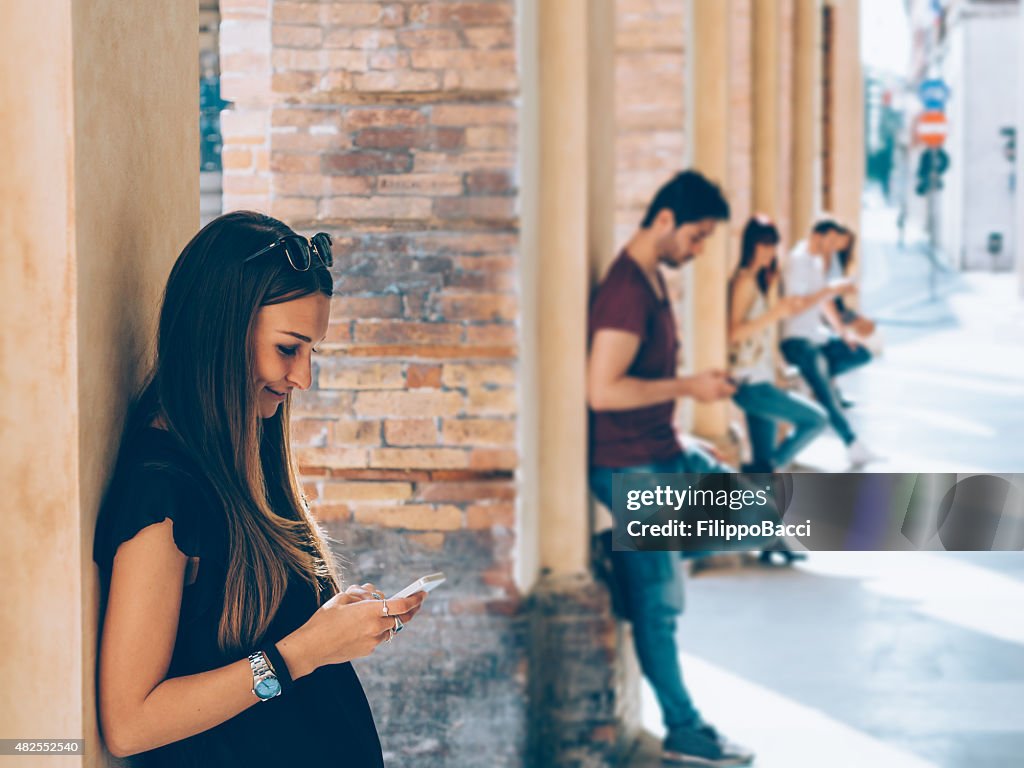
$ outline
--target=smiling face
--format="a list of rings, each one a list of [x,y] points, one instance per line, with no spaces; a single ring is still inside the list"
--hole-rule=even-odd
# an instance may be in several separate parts
[[[308,389],[312,382],[311,359],[314,344],[320,343],[327,334],[331,301],[320,292],[286,302],[261,307],[257,312],[253,338],[255,373],[258,411],[261,418],[271,418],[293,389]]]

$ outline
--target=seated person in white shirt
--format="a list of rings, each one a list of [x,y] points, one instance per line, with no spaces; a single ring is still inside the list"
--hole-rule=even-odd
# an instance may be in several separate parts
[[[832,378],[867,363],[872,356],[855,330],[843,322],[832,300],[834,292],[805,311],[783,320],[781,351],[787,361],[798,368],[814,396],[828,413],[830,423],[846,445],[851,465],[859,466],[879,458],[858,439],[846,417]],[[847,230],[832,218],[822,218],[815,223],[809,237],[793,249],[784,268],[782,287],[786,296],[820,295],[827,287],[825,259],[841,247]],[[856,290],[852,282],[845,280],[834,285],[837,293],[848,293]],[[822,322],[823,316],[831,328],[831,333]]]

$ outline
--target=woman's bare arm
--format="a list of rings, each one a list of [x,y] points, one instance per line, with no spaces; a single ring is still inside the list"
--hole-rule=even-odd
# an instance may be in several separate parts
[[[226,721],[259,701],[252,692],[251,664],[244,658],[227,666],[194,675],[165,680],[169,668],[177,631],[187,557],[174,544],[171,519],[148,526],[118,548],[114,561],[100,651],[99,692],[100,718],[105,741],[111,753],[122,758],[192,736]]]

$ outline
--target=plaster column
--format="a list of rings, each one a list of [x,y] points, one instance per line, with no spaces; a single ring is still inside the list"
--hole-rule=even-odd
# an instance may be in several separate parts
[[[721,185],[727,195],[730,160],[730,22],[731,0],[697,1],[692,6],[693,105],[693,167]],[[693,370],[698,372],[710,368],[726,369],[727,365],[726,291],[729,235],[727,226],[720,224],[706,245],[704,253],[688,268],[693,270],[693,319],[696,329],[694,336]],[[716,441],[725,437],[728,426],[728,402],[695,404],[693,432]]]
[[[777,220],[780,213],[781,131],[781,88],[780,39],[781,16],[779,7],[775,3],[755,2],[753,6],[753,140],[753,209]]]
[[[553,575],[586,573],[588,557],[586,384],[585,379],[588,256],[588,128],[588,0],[561,0],[538,3],[539,97],[539,176],[538,181],[537,296],[538,426],[540,565]]]
[[[173,259],[198,227],[198,4],[137,4],[106,0],[46,3],[13,0],[6,4],[0,36],[0,134],[0,208],[7,250],[0,262],[0,384],[8,395],[0,404],[0,481],[4,488],[5,536],[0,537],[0,577],[6,588],[0,604],[0,676],[11,691],[31,692],[0,702],[0,738],[85,738],[83,757],[37,758],[33,764],[100,765],[107,761],[98,736],[95,703],[98,585],[91,550],[97,510],[116,453],[124,412],[150,357],[159,300]]]
[[[1016,223],[1015,252],[1019,282],[1020,295],[1024,299],[1024,188],[1024,148],[1022,144],[1024,140],[1024,47],[1018,46],[1017,51],[1018,63],[1017,118],[1016,177],[1016,202],[1017,206]],[[1019,38],[1024,40],[1024,6],[1018,6],[1018,18]]]
[[[832,140],[833,213],[859,233],[861,214],[861,201],[865,173],[863,76],[860,55],[860,0],[832,0],[834,23],[833,73]]]
[[[812,220],[818,212],[820,198],[819,169],[820,148],[821,36],[821,0],[795,0],[792,118],[792,207],[790,215],[791,227],[790,240],[794,243],[807,236]]]

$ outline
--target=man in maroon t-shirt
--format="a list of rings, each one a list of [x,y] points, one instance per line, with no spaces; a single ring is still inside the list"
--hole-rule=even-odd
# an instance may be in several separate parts
[[[719,221],[728,219],[730,209],[719,188],[696,171],[682,171],[657,192],[639,228],[613,263],[592,297],[588,327],[589,347],[587,396],[590,413],[590,485],[596,497],[612,510],[612,480],[614,473],[701,473],[734,471],[698,446],[681,446],[672,426],[675,400],[686,396],[705,402],[729,398],[735,390],[724,371],[711,370],[684,377],[676,375],[678,350],[675,320],[659,266],[677,268],[699,255]],[[614,566],[625,587],[637,654],[643,671],[656,693],[668,732],[661,754],[666,761],[714,766],[749,765],[754,754],[727,741],[702,720],[683,683],[675,639],[675,622],[683,607],[681,558],[679,552],[612,552]],[[725,291],[725,286],[708,286],[709,290]]]

